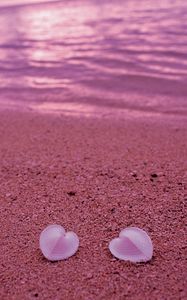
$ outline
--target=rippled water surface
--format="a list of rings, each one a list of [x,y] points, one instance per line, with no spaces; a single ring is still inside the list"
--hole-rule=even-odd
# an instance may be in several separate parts
[[[187,87],[187,1],[181,0],[172,1],[166,0],[161,1],[131,0],[118,1],[92,0],[64,1],[37,4],[0,7],[0,80],[1,102],[9,100],[18,101],[22,104],[34,101],[42,109],[53,109],[57,111],[60,107],[69,111],[84,107],[85,111],[91,105],[99,107],[109,106],[113,109],[135,109],[140,112],[144,110],[165,111],[182,114],[187,111],[186,105]]]

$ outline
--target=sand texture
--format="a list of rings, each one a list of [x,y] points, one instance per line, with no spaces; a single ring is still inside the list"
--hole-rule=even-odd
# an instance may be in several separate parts
[[[33,113],[6,111],[0,111],[0,217],[1,221],[0,240],[0,300],[42,299],[64,300],[121,299],[144,300],[148,299],[173,300],[186,299],[185,287],[186,273],[185,269],[186,255],[185,243],[186,199],[185,188],[187,148],[187,127],[185,122],[174,122],[130,120],[94,119],[46,116]],[[119,261],[112,256],[108,249],[109,241],[127,226],[137,226],[147,231],[154,243],[154,255],[151,262],[139,264]],[[68,230],[76,231],[80,239],[80,247],[76,255],[65,261],[51,263],[44,258],[39,249],[39,234],[46,226],[54,223],[61,224]]]

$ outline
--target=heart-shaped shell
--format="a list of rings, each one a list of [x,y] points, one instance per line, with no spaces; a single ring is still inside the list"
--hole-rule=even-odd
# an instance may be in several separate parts
[[[117,258],[122,260],[134,262],[144,262],[148,261],[152,258],[153,252],[153,245],[151,240],[147,233],[143,230],[135,227],[130,227],[125,229],[120,232],[119,237],[112,240],[109,245],[109,249],[112,254]]]
[[[79,245],[79,239],[77,235],[73,232],[68,232],[66,233],[64,228],[60,225],[50,225],[44,229],[41,233],[39,242],[41,251],[46,258],[51,261],[54,261],[66,259],[70,257],[75,254],[78,249]]]

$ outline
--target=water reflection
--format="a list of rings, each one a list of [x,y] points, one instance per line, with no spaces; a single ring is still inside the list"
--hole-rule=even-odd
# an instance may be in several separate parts
[[[42,80],[36,75],[33,81],[33,74],[30,75],[30,81],[27,75],[27,84],[33,86],[34,81],[38,86],[42,81],[42,88],[46,82],[47,87],[55,87],[55,80],[57,88],[60,82],[62,87],[68,86],[66,85],[72,82],[77,75],[77,70],[73,67],[74,63],[68,61],[73,57],[75,58],[79,50],[83,48],[87,49],[83,41],[94,34],[91,28],[84,26],[85,18],[85,10],[80,7],[63,7],[63,10],[48,6],[45,10],[29,11],[29,15],[22,15],[21,23],[23,24],[28,23],[25,39],[36,46],[27,48],[24,51],[31,67],[46,72],[45,80]],[[77,42],[83,35],[85,39],[81,39],[81,42]],[[81,65],[79,65],[78,73],[80,70]],[[53,81],[53,86],[51,84]]]
[[[63,91],[67,91],[73,97],[77,97],[81,102],[86,96],[88,102],[97,95],[107,106],[108,99],[120,99],[124,103],[130,101],[126,95],[127,91],[145,91],[148,80],[150,84],[150,92],[165,93],[166,89],[161,83],[164,79],[165,84],[172,85],[171,89],[173,94],[181,81],[182,90],[186,91],[183,85],[187,77],[187,2],[180,0],[172,1],[168,0],[162,1],[155,1],[137,0],[125,1],[80,1],[63,1],[49,4],[33,5],[14,8],[0,9],[0,88],[21,89],[26,87],[36,89],[47,89],[47,93],[53,97],[53,89],[61,89],[61,96],[63,100]]]

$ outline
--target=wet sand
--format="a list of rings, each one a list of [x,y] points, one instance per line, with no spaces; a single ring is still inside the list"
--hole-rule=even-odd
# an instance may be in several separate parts
[[[19,299],[110,299],[185,299],[185,228],[185,187],[187,147],[187,127],[185,122],[174,121],[170,122],[133,119],[126,120],[83,118],[74,118],[4,110],[0,112],[0,197],[1,205],[0,216],[1,220],[0,275],[0,299],[6,300]],[[148,264],[134,264],[117,260],[109,253],[108,242],[118,235],[119,231],[128,226],[137,226],[147,231],[152,239],[154,246],[154,257]],[[51,263],[44,258],[39,249],[39,236],[44,227],[54,223],[61,224],[68,230],[74,230],[80,237],[80,248],[76,255],[65,261]]]

